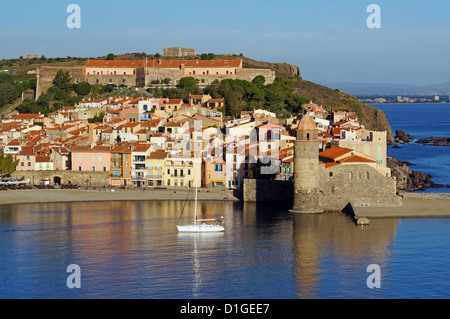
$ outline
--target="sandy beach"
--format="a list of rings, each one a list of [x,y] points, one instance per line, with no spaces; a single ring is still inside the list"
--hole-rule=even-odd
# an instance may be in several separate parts
[[[446,193],[404,193],[402,201],[403,205],[396,207],[356,207],[355,217],[380,218],[417,218],[440,217],[450,217],[450,194]]]
[[[139,190],[122,190],[118,189],[112,190],[107,190],[101,188],[97,189],[78,189],[74,190],[68,189],[54,189],[40,190],[36,189],[28,190],[13,190],[0,192],[0,205],[28,203],[61,202],[92,201],[127,201],[142,200],[185,200],[188,195],[188,189],[172,190],[163,189],[159,190],[155,189]],[[232,193],[222,190],[216,190],[207,192],[206,190],[199,190],[198,195],[198,200],[239,200],[230,194]],[[189,199],[193,201],[195,192],[189,193]]]

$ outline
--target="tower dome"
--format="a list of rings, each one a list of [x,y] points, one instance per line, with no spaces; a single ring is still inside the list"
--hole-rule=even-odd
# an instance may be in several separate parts
[[[318,135],[316,127],[316,124],[312,116],[306,115],[304,116],[303,116],[299,124],[297,131],[297,140],[304,141],[314,141],[318,140]]]

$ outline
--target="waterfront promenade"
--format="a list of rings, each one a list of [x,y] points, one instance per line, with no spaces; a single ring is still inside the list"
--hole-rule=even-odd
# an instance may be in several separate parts
[[[103,201],[124,201],[147,200],[186,200],[188,193],[188,189],[145,189],[147,190],[133,189],[126,190],[120,189],[110,189],[99,188],[95,189],[40,189],[22,190],[0,191],[0,205],[11,204],[36,203],[55,202]],[[232,195],[232,191],[222,190],[209,190],[203,189],[198,191],[198,199],[211,201],[218,200],[232,200],[237,201],[238,199]],[[189,195],[189,200],[194,200],[195,192],[191,191]]]

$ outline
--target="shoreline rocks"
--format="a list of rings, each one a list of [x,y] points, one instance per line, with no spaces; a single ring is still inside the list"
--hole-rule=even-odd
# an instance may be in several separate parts
[[[405,144],[410,142],[413,141],[414,137],[409,134],[408,134],[401,130],[396,130],[395,132],[394,143],[397,144]]]
[[[397,185],[397,190],[402,191],[406,191],[423,190],[426,188],[441,188],[445,186],[443,185],[434,183],[431,179],[432,175],[428,175],[420,171],[415,171],[410,169],[407,165],[414,165],[408,162],[404,162],[394,158],[388,158],[387,165],[391,170],[392,176],[396,177]]]
[[[450,138],[442,137],[430,137],[428,138],[423,138],[416,141],[416,143],[425,145],[440,146],[450,146]]]

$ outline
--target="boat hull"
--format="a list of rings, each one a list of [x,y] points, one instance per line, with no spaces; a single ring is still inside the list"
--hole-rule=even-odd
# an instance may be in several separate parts
[[[204,232],[222,232],[224,231],[224,227],[220,225],[204,224],[201,224],[197,225],[182,225],[184,226],[177,225],[178,231],[181,232],[189,232],[193,233]]]

